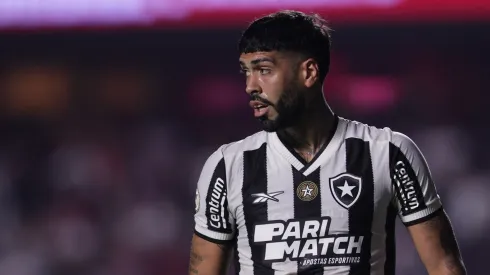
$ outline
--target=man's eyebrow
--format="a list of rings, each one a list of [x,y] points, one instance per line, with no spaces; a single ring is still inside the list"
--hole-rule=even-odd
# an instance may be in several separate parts
[[[258,58],[251,61],[252,66],[253,65],[256,65],[263,62],[267,62],[274,63],[274,60],[272,58],[266,57],[260,57],[262,58]]]
[[[260,57],[255,59],[250,62],[252,66],[253,65],[257,65],[263,62],[267,62],[274,63],[274,59],[267,57]],[[240,60],[240,62],[239,60],[240,66],[244,67],[246,66],[244,62]]]

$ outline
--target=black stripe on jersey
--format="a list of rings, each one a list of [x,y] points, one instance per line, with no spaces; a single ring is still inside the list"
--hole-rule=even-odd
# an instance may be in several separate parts
[[[356,265],[352,265],[350,270],[349,275],[361,275],[370,274],[371,242],[372,227],[374,207],[374,186],[373,171],[369,143],[363,140],[355,138],[348,138],[346,141],[346,172],[362,179],[361,193],[358,199],[349,209],[349,234],[355,236],[364,236],[361,253],[361,263]]]
[[[395,275],[396,254],[395,235],[395,229],[397,212],[396,208],[391,201],[388,207],[385,226],[386,238],[385,243],[386,247],[385,252],[386,250],[386,256],[384,270],[384,275]]]
[[[212,176],[206,198],[206,209],[207,225],[208,229],[213,231],[227,234],[232,233],[232,229],[229,220],[227,194],[226,171],[224,160],[225,159],[221,159],[217,165]]]
[[[321,205],[321,195],[320,172],[320,168],[319,168],[307,176],[304,176],[304,174],[293,167],[292,169],[293,171],[294,193],[294,219],[317,219],[322,216]],[[316,196],[313,200],[309,201],[301,200],[298,194],[302,192],[300,185],[305,182],[312,182],[316,185],[317,189],[311,192],[317,192]],[[318,274],[323,274],[323,265],[308,265],[302,268],[300,262],[297,274],[299,275]]]
[[[320,168],[319,168],[307,176],[297,170],[293,166],[292,171],[293,169],[294,194],[294,215],[295,219],[317,218],[321,217],[321,201]],[[316,196],[313,200],[309,201],[301,200],[297,193],[303,190],[299,190],[300,184],[308,181],[312,182],[316,185],[317,189],[311,192],[317,192]]]
[[[237,275],[239,275],[241,268],[239,260],[238,243],[239,233],[238,226],[236,223],[235,227],[235,231],[234,244],[234,273]]]
[[[249,244],[251,249],[251,259],[254,264],[254,270],[253,274],[260,275],[273,275],[274,273],[271,267],[271,263],[264,263],[265,255],[265,248],[263,244],[254,244],[254,236],[255,224],[260,223],[268,222],[268,214],[267,203],[260,203],[254,204],[252,194],[263,193],[267,193],[268,178],[267,173],[267,145],[265,142],[261,147],[255,150],[247,151],[244,152],[244,178],[242,191],[243,199],[243,205],[244,219],[248,235]]]
[[[390,174],[397,198],[401,206],[401,212],[403,216],[406,216],[419,211],[426,209],[427,207],[424,200],[420,184],[412,166],[406,157],[396,145],[390,143]]]

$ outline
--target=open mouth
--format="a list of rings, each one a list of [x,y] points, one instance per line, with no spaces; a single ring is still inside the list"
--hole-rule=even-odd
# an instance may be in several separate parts
[[[250,107],[252,107],[252,108],[257,110],[268,107],[269,105],[264,103],[260,101],[255,100],[250,102]]]
[[[260,101],[255,100],[250,102],[250,106],[254,111],[254,116],[257,118],[263,117],[267,115],[269,105]]]

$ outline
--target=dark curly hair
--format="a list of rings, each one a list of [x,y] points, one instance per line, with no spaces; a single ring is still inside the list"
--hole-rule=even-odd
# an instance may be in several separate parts
[[[273,51],[286,51],[298,53],[308,58],[312,58],[318,63],[320,74],[320,78],[322,83],[328,72],[330,64],[331,30],[327,25],[326,21],[317,15],[308,15],[302,12],[286,10],[271,14],[253,21],[243,33],[238,45],[240,54],[262,51],[266,52]]]

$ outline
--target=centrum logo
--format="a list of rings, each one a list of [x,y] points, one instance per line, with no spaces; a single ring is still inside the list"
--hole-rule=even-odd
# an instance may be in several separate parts
[[[229,233],[231,232],[231,226],[228,221],[227,201],[226,199],[227,195],[227,191],[225,181],[221,178],[218,177],[212,186],[208,193],[206,200],[206,215],[209,217],[208,222],[208,228],[218,232]]]
[[[393,173],[393,179],[398,188],[399,192],[399,196],[400,202],[402,209],[403,214],[407,215],[422,210],[426,208],[420,187],[420,185],[411,166],[407,164],[402,159],[396,162]]]
[[[301,220],[275,221],[255,225],[254,230],[253,240],[256,245],[262,245],[265,250],[263,261],[278,262],[284,261],[287,259],[299,261],[300,265],[313,265],[317,264],[328,265],[348,265],[360,263],[362,247],[364,236],[338,235],[328,235],[331,219],[330,217],[322,217],[324,218],[313,220]]]

